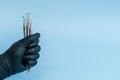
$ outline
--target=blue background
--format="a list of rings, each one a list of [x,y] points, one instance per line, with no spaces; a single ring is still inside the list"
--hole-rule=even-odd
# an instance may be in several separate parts
[[[5,80],[120,80],[120,0],[0,0],[0,36],[1,34],[0,41],[0,53],[2,53],[9,48],[10,45],[16,41],[22,38],[23,38],[22,27],[22,17],[25,13],[30,12],[31,12],[31,16],[33,21],[32,27],[33,25],[33,33],[37,32],[41,32],[40,44],[42,48],[41,52],[41,58],[37,61],[39,62],[37,66],[33,68],[29,74],[27,76],[26,72],[21,73],[10,77]]]

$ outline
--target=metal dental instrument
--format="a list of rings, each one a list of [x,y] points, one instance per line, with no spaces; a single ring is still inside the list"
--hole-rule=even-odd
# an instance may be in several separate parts
[[[23,29],[24,37],[26,37],[32,33],[31,27],[32,21],[30,18],[30,13],[29,13],[24,17],[23,18]],[[27,65],[27,73],[31,71],[30,70],[31,67],[28,63]]]

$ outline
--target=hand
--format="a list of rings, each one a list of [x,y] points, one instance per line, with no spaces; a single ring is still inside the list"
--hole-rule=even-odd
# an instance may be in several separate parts
[[[31,35],[16,42],[3,54],[0,56],[0,78],[3,79],[7,77],[15,74],[21,72],[25,71],[27,69],[26,67],[28,64],[32,67],[36,65],[37,64],[37,60],[39,57],[40,56],[38,52],[40,51],[40,46],[38,45],[39,41],[40,34],[38,33]]]

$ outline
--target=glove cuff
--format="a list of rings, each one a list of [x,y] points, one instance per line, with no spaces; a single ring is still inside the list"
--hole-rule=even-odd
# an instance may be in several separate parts
[[[10,72],[9,74],[10,70],[9,72],[8,62],[4,56],[3,54],[1,55],[0,56],[0,80],[2,80],[10,76]]]

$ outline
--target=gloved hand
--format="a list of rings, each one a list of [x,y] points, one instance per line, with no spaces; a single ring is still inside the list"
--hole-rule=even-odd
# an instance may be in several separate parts
[[[25,67],[29,64],[32,67],[36,65],[37,64],[37,60],[39,57],[40,56],[38,52],[40,51],[40,46],[38,45],[39,41],[40,34],[39,33],[35,33],[37,34],[30,35],[25,38],[22,39],[14,43],[6,52],[1,55],[0,56],[0,80],[2,79],[2,80],[8,77],[17,73],[19,73],[24,71],[28,68]]]

